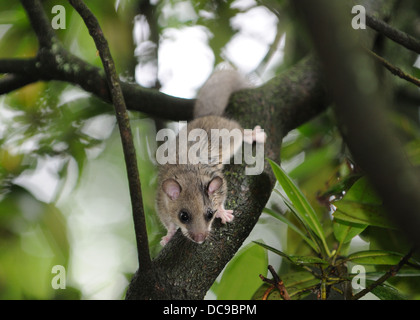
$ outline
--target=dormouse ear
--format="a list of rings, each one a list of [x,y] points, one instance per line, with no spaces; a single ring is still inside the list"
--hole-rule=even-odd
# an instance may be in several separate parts
[[[168,179],[163,182],[162,187],[163,190],[168,196],[171,200],[175,200],[178,198],[181,191],[181,187],[178,183],[178,182],[172,179]]]
[[[222,178],[218,177],[214,177],[209,184],[208,188],[208,192],[210,196],[212,194],[216,191],[222,186],[223,182]]]

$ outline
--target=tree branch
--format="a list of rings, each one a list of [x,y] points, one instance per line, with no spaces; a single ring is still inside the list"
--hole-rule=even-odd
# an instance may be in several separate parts
[[[272,290],[273,288],[277,288],[281,296],[284,300],[290,300],[290,297],[285,286],[283,281],[280,278],[271,265],[268,265],[268,268],[271,273],[273,277],[273,279],[269,279],[265,277],[261,274],[259,276],[263,282],[270,284],[270,288],[266,290],[266,291],[262,300],[267,300],[269,294]]]
[[[64,81],[79,86],[88,92],[92,93],[106,102],[111,102],[111,98],[105,75],[102,70],[89,64],[68,52],[59,45],[54,50],[43,48],[38,53],[36,59],[0,59],[0,73],[4,73],[15,74],[15,76],[27,77],[31,79],[29,83],[37,81],[49,81],[53,80]],[[170,96],[155,90],[144,88],[136,84],[120,81],[122,90],[126,101],[127,109],[144,113],[160,118],[177,121],[182,120],[192,120],[194,100],[181,98]],[[11,91],[7,88],[0,87],[0,93],[7,93]],[[19,65],[20,60],[23,64]]]
[[[366,24],[373,29],[406,48],[420,54],[420,41],[404,32],[393,28],[389,25],[383,21],[377,19],[370,15],[366,15]]]
[[[36,57],[31,59],[0,59],[0,73],[14,74],[14,78],[10,77],[5,81],[0,82],[0,94],[6,93],[30,83],[37,81],[48,81],[55,80],[68,82],[78,86],[107,102],[111,102],[111,97],[106,78],[102,70],[84,61],[68,52],[58,40],[52,28],[39,0],[21,0],[22,4],[26,11],[39,42],[39,49]],[[128,110],[142,112],[158,118],[179,121],[177,120],[192,120],[194,100],[175,97],[170,96],[155,90],[144,88],[136,84],[120,81]],[[25,77],[27,81],[16,81]],[[12,78],[15,83],[11,85]]]
[[[29,59],[0,59],[0,73],[6,74],[0,80],[0,95],[5,94],[25,86],[31,83],[39,81],[39,77],[35,75],[38,73],[36,69],[36,58],[31,58]]]
[[[40,47],[50,48],[54,42],[58,42],[56,35],[51,27],[50,22],[46,15],[44,10],[39,0],[20,0],[27,13],[31,23],[32,27],[36,34]]]
[[[388,70],[393,74],[419,87],[420,87],[420,79],[417,78],[411,75],[404,72],[404,71],[397,67],[393,65],[388,61],[374,52],[370,50],[367,50],[368,53],[380,63]]]
[[[391,267],[391,269],[387,272],[384,275],[374,282],[369,286],[356,294],[356,295],[352,296],[351,300],[357,300],[364,296],[368,293],[375,289],[375,288],[383,283],[391,277],[396,275],[403,266],[408,263],[408,262],[412,255],[415,249],[411,249],[400,261],[396,266]]]
[[[143,204],[140,181],[134,144],[130,124],[129,118],[113,60],[106,40],[96,18],[82,1],[78,0],[69,0],[70,4],[75,8],[83,19],[95,43],[98,50],[104,67],[114,106],[119,127],[128,177],[131,203],[137,244],[139,266],[139,270],[144,273],[151,271],[151,263]]]
[[[32,74],[36,72],[36,68],[35,66],[36,62],[36,58],[31,58],[27,59],[0,59],[0,73],[11,73],[24,75],[28,75]]]

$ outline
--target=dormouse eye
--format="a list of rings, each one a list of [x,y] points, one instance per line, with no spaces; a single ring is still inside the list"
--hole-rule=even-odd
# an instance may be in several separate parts
[[[191,217],[190,213],[186,212],[188,211],[182,210],[179,213],[179,219],[182,223],[186,224],[190,222],[191,221]]]
[[[214,211],[209,208],[207,211],[206,215],[205,216],[206,220],[209,221],[212,219],[214,215]]]

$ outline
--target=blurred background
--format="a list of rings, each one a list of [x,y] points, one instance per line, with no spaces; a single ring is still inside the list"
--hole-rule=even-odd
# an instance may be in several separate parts
[[[138,267],[127,180],[118,130],[111,106],[79,88],[63,82],[52,81],[34,83],[0,98],[0,299],[123,299],[130,279]],[[86,2],[99,21],[109,44],[118,71],[122,79],[175,96],[192,98],[216,66],[229,64],[246,74],[255,86],[262,84],[300,60],[310,49],[307,39],[299,34],[300,27],[286,1],[256,1],[252,0],[220,1],[189,1],[98,0]],[[345,175],[352,170],[345,155],[343,143],[335,127],[332,114],[326,113],[293,131],[282,142],[282,166],[297,181],[316,209],[328,215],[329,210],[317,198],[339,174]],[[267,275],[267,262],[279,269],[282,259],[251,243],[253,239],[263,241],[279,249],[286,248],[289,253],[305,254],[306,250],[300,239],[279,220],[264,212],[252,234],[207,295],[207,299],[249,299],[262,282],[257,274]],[[161,123],[143,114],[130,112],[138,158],[151,252],[154,257],[161,249],[159,242],[165,231],[155,215],[154,202],[156,183],[156,171],[153,158],[156,146],[155,133]],[[0,6],[0,58],[33,57],[37,51],[37,40],[24,10],[18,1],[1,1]],[[93,65],[102,67],[95,46],[82,20],[66,2],[41,1],[50,20],[56,15],[50,12],[56,3],[65,7],[65,28],[55,31],[67,50]],[[53,289],[51,283],[55,274],[51,271],[54,265],[65,266],[66,290]],[[401,128],[418,138],[418,108],[414,121],[398,118]],[[369,242],[358,237],[352,244],[352,248],[372,247],[375,243],[373,234]],[[268,206],[285,211],[278,195],[274,194]],[[418,145],[413,145],[413,152],[420,150]]]

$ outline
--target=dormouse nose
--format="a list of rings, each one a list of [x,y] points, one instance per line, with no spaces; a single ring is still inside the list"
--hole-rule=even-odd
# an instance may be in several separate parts
[[[192,237],[194,241],[198,243],[202,243],[205,240],[206,236],[204,233],[196,233],[198,234],[194,234]]]

